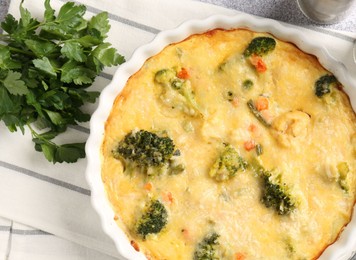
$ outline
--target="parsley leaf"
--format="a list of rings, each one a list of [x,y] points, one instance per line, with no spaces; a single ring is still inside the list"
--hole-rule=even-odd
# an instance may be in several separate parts
[[[65,64],[64,65],[61,69],[62,73],[61,80],[62,81],[66,83],[70,83],[73,82],[78,85],[87,84],[88,84],[92,83],[94,78],[96,75],[95,71],[94,71],[83,66],[81,66],[76,62],[72,60],[71,60]]]
[[[84,153],[85,147],[85,143],[78,143],[74,144],[70,144],[62,145],[58,147],[55,156],[55,160],[59,162],[64,162],[62,161],[71,162],[75,162],[80,158],[84,158],[85,156],[85,151]]]
[[[85,5],[68,2],[64,3],[57,12],[51,7],[50,0],[44,0],[44,11],[42,20],[36,20],[24,6],[24,0],[19,5],[20,13],[19,20],[9,13],[1,23],[1,28],[4,33],[0,35],[1,39],[0,50],[0,118],[11,132],[19,130],[25,132],[25,126],[31,132],[35,150],[42,153],[49,162],[56,163],[72,163],[85,156],[84,143],[56,144],[53,139],[67,130],[67,126],[90,120],[90,115],[82,111],[82,106],[88,103],[94,103],[99,95],[99,92],[87,90],[101,72],[105,66],[116,66],[126,61],[106,40],[110,27],[107,11],[99,13],[88,20],[84,18],[86,11]],[[41,129],[41,134],[37,132]]]
[[[27,9],[23,8],[22,3],[23,5],[23,0],[20,5],[20,12],[21,16],[20,23],[23,27],[26,27],[30,25],[31,21],[31,15],[29,11]]]
[[[1,28],[6,32],[10,34],[17,30],[18,26],[18,22],[14,17],[13,15],[9,14],[5,17],[5,19],[1,24]]]
[[[2,88],[0,83],[0,118],[5,124],[10,131],[11,132],[13,132],[17,130],[17,126],[20,127],[20,128],[23,133],[23,129],[24,123],[21,117],[17,116],[21,113],[21,107],[20,103],[21,101],[19,96],[11,96],[8,92],[3,86]]]
[[[65,23],[67,27],[68,26],[71,27],[75,27],[82,18],[86,11],[86,7],[84,5],[80,5],[76,6],[74,2],[67,2],[67,3],[63,5],[60,9],[57,17],[56,20],[57,23]]]
[[[55,70],[51,63],[47,57],[43,57],[42,59],[37,59],[33,60],[33,62],[34,66],[43,72],[47,73],[50,76],[56,77],[57,75]]]
[[[50,2],[50,0],[45,0],[44,6],[45,6],[44,18],[45,22],[50,22],[54,20],[55,18],[55,10],[51,7]]]
[[[7,77],[3,80],[3,83],[6,88],[9,92],[10,94],[15,95],[24,95],[28,93],[29,92],[27,87],[25,84],[25,82],[20,79],[21,77],[21,73],[12,71],[10,70],[8,73]]]
[[[108,21],[108,14],[107,12],[103,12],[98,14],[97,15],[92,17],[88,25],[88,28],[91,29],[95,29],[99,32],[100,32],[101,37],[105,38],[106,36],[107,38],[107,34],[110,28],[110,25]]]
[[[43,153],[46,159],[50,162],[55,163],[59,162],[60,163],[64,162],[73,163],[79,159],[85,157],[85,143],[76,143],[60,145],[56,145],[56,144],[43,138],[45,136],[39,136],[32,140],[36,143],[35,148],[36,150]]]
[[[24,42],[27,47],[28,48],[38,57],[48,56],[56,51],[57,51],[57,47],[55,43],[48,41],[37,39],[28,39],[24,41]]]
[[[81,44],[77,42],[73,41],[67,41],[63,46],[61,50],[61,53],[68,58],[80,62],[85,62],[87,57],[84,52],[84,50]]]
[[[93,50],[92,55],[99,61],[105,66],[112,66],[113,64],[122,63],[124,60],[123,56],[122,56],[119,54],[115,52],[117,51],[113,48],[108,48],[112,45],[109,43],[102,43]]]
[[[21,108],[19,104],[19,100],[14,97],[11,98],[11,96],[5,88],[0,86],[0,100],[3,102],[0,102],[0,117],[2,120],[2,117],[8,114],[14,114],[19,113]]]
[[[56,125],[65,125],[66,123],[65,119],[62,117],[60,113],[48,110],[44,109],[46,110],[44,110],[50,119],[53,124]]]
[[[11,57],[10,49],[8,47],[0,45],[0,69],[17,69],[21,68],[21,63],[13,60]]]

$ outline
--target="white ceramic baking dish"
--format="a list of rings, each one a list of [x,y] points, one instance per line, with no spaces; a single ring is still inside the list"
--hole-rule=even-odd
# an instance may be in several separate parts
[[[163,48],[172,43],[181,41],[193,34],[202,33],[211,29],[218,28],[228,29],[237,28],[247,28],[254,31],[261,32],[268,32],[282,40],[292,42],[302,50],[307,53],[315,55],[323,66],[332,72],[345,87],[345,91],[349,96],[355,111],[356,109],[356,84],[346,70],[344,66],[340,65],[340,62],[331,57],[325,47],[315,45],[313,39],[306,37],[300,30],[285,26],[278,22],[270,19],[260,18],[244,14],[240,14],[235,16],[224,16],[216,15],[203,20],[191,20],[184,23],[177,28],[159,33],[152,42],[137,49],[130,60],[119,67],[115,74],[111,83],[102,91],[99,102],[98,108],[92,116],[90,123],[90,135],[86,146],[86,150],[88,162],[86,173],[87,179],[91,189],[91,197],[93,206],[101,217],[101,224],[104,230],[114,241],[121,256],[128,259],[145,259],[143,254],[135,251],[130,244],[130,242],[113,220],[114,213],[107,199],[103,184],[101,178],[101,156],[100,149],[104,132],[104,126],[113,104],[115,98],[121,91],[129,77],[141,68],[144,62],[150,57],[160,52]],[[349,259],[356,249],[356,214],[354,211],[354,218],[346,227],[337,241],[325,250],[320,259]]]

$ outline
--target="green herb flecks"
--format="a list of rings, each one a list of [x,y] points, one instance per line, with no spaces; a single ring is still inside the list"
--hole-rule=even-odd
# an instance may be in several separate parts
[[[105,66],[114,66],[124,62],[124,58],[108,43],[104,41],[110,28],[108,14],[104,12],[98,14],[87,20],[83,17],[86,11],[86,7],[72,2],[65,3],[59,10],[57,14],[50,4],[50,0],[45,0],[44,5],[45,9],[42,21],[32,17],[31,13],[20,4],[20,19],[16,19],[13,15],[8,14],[0,25],[4,33],[0,35],[0,118],[12,133],[18,130],[25,131],[25,126],[29,127],[32,135],[36,150],[44,153],[45,157],[51,162],[74,162],[81,158],[85,157],[84,143],[77,143],[58,145],[52,141],[55,137],[66,130],[69,125],[75,125],[89,120],[91,116],[81,110],[81,106],[87,103],[94,103],[100,92],[86,90],[102,71]]]

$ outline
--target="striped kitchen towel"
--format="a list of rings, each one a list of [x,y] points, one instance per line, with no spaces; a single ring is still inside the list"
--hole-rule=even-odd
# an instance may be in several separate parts
[[[79,245],[44,231],[26,226],[6,219],[0,218],[0,259],[9,260],[58,260],[66,259],[67,260],[114,260],[118,258],[115,258],[84,246]]]
[[[52,165],[45,160],[42,155],[34,151],[30,135],[27,130],[24,136],[20,132],[9,133],[1,122],[0,132],[0,216],[35,227],[39,229],[92,249],[98,250],[114,257],[118,257],[114,244],[102,231],[99,218],[92,208],[90,202],[90,191],[85,180],[86,159],[83,159],[74,164],[58,164]],[[230,15],[237,14],[237,11],[189,0],[80,0],[75,2],[86,4],[89,16],[105,10],[109,13],[111,28],[108,40],[128,60],[136,48],[152,40],[156,34],[162,30],[174,28],[182,22],[189,19],[203,18],[213,14],[223,14]],[[356,67],[352,67],[352,61],[350,56],[353,38],[347,35],[314,27],[301,29],[318,43],[327,47],[332,55],[343,62],[356,76]],[[87,139],[89,132],[88,124],[84,123],[79,126],[72,127],[63,135],[59,141],[68,142],[81,142]],[[110,81],[116,68],[109,68],[98,78],[93,86],[94,90],[102,90]],[[34,6],[32,1],[25,1],[24,6],[30,10],[33,14],[40,17],[44,9],[38,0]],[[12,0],[8,11],[18,17],[20,0]],[[52,0],[51,4],[57,10],[67,0]],[[86,111],[93,112],[96,107],[96,104],[85,106]],[[3,238],[0,232],[0,247]],[[30,259],[24,255],[22,259]]]

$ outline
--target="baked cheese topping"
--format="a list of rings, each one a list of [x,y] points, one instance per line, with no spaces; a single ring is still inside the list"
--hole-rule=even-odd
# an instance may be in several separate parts
[[[105,134],[102,146],[102,177],[109,200],[114,210],[116,222],[125,232],[136,250],[140,250],[150,259],[316,259],[326,247],[334,242],[343,228],[350,220],[356,196],[356,119],[347,96],[334,76],[320,65],[314,56],[304,53],[292,44],[277,39],[271,35],[240,29],[226,31],[217,29],[198,35],[194,35],[181,42],[167,46],[163,51],[146,61],[141,69],[129,79],[124,89],[116,99],[105,127]]]

